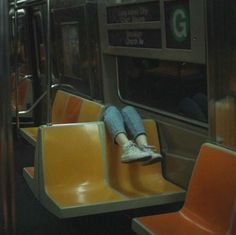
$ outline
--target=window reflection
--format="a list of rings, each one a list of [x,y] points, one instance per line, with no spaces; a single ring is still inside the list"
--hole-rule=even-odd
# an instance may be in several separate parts
[[[24,25],[24,21],[23,20],[19,20],[19,29],[18,27],[19,32],[17,46],[17,67],[20,74],[29,74],[29,52],[27,47],[25,46],[29,43],[26,37],[25,36],[27,33],[27,29]]]
[[[46,55],[45,40],[43,32],[43,24],[41,12],[37,12],[35,13],[34,24],[35,36],[36,48],[38,55],[37,62],[38,76],[39,76],[46,73]]]
[[[63,44],[64,70],[64,75],[69,77],[78,78],[80,77],[80,74],[78,61],[80,60],[79,55],[79,41],[78,28],[78,24],[77,22],[73,23],[69,22],[70,23],[63,23],[62,26],[62,38]]]
[[[120,92],[123,99],[171,113],[180,115],[189,118],[204,122],[207,122],[208,111],[207,104],[207,89],[206,70],[205,65],[168,61],[163,61],[155,59],[134,58],[128,57],[119,57],[118,62],[119,80]]]

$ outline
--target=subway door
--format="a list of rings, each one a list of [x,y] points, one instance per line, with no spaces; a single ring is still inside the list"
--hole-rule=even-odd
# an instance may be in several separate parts
[[[29,15],[27,10],[22,8],[17,10],[16,17],[13,8],[10,12],[11,24],[11,36],[10,47],[11,51],[10,58],[10,62],[11,82],[12,86],[11,101],[11,105],[13,120],[15,117],[19,117],[21,122],[31,122],[32,116],[32,112],[26,112],[31,106],[33,102],[32,76],[32,69],[31,62],[30,49],[29,45],[30,39],[29,34],[30,36],[28,20]]]
[[[86,97],[98,100],[103,100],[101,80],[101,69],[99,40],[97,22],[97,6],[93,3],[83,3],[72,7],[56,8],[52,9],[53,33],[53,56],[56,68],[56,77],[61,84],[66,84],[72,86],[74,92]]]
[[[45,30],[46,24],[45,22],[46,16],[45,17],[46,7],[44,6],[38,6],[33,8],[32,6],[30,16],[31,20],[29,21],[31,25],[30,30],[31,39],[31,43],[32,61],[31,60],[32,66],[33,82],[34,98],[34,102],[38,102],[41,96],[46,93],[47,89],[46,63],[46,34]],[[47,98],[45,95],[35,107],[33,111],[34,113],[34,119],[36,126],[41,124],[46,123],[47,103]]]

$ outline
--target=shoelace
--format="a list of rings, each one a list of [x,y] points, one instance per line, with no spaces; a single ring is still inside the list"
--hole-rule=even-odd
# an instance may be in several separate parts
[[[129,145],[126,146],[127,149],[132,149],[130,148],[136,147],[136,144],[132,142],[130,142]]]

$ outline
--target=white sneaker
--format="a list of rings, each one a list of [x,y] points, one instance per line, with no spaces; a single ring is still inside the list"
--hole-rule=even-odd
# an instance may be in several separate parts
[[[151,158],[150,154],[148,152],[144,152],[139,149],[136,144],[131,141],[128,142],[128,143],[123,146],[123,153],[121,157],[121,162],[126,163],[137,161],[147,160]]]
[[[145,161],[144,161],[142,165],[147,165],[155,163],[163,160],[163,158],[161,154],[154,151],[153,152],[153,148],[155,151],[155,146],[145,145],[139,148],[144,152],[148,153],[150,157],[150,159],[149,159]]]

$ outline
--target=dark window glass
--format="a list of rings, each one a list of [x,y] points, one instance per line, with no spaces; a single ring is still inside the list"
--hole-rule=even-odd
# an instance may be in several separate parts
[[[46,73],[46,56],[45,41],[43,33],[43,24],[42,19],[41,12],[36,12],[38,13],[35,13],[34,23],[35,29],[34,27],[35,33],[34,31],[35,35],[36,48],[38,56],[37,66],[38,72],[38,76],[39,76]]]
[[[155,59],[150,59],[126,57],[118,57],[119,84],[121,97],[126,100],[142,105],[159,110],[204,122],[207,122],[207,90],[206,65],[169,61],[163,61]]]
[[[23,18],[20,18],[18,24],[18,37],[17,50],[17,54],[18,68],[20,75],[30,74],[30,68],[29,53],[27,45],[29,45],[28,37],[25,35],[28,35],[28,29],[25,20],[24,16]]]
[[[76,78],[80,78],[80,71],[78,61],[80,60],[79,57],[79,42],[78,27],[78,23],[76,22],[69,22],[61,25],[62,33],[63,54],[64,61],[63,65],[64,69],[64,75],[68,77]]]
[[[80,92],[87,95],[91,96],[90,76],[89,71],[90,67],[88,50],[88,44],[85,17],[85,12],[84,5],[80,7],[71,8],[63,9],[58,9],[53,12],[53,16],[54,42],[54,46],[55,54],[58,56],[55,58],[60,79],[60,82],[70,84]]]

